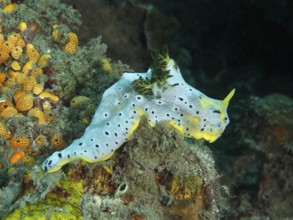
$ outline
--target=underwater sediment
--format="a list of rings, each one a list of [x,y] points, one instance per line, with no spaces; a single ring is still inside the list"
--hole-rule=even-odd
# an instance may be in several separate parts
[[[47,156],[62,149],[83,133],[93,114],[104,91],[120,77],[123,72],[130,71],[130,67],[118,61],[114,62],[105,55],[107,48],[102,42],[100,37],[93,39],[85,45],[79,45],[77,33],[81,24],[81,18],[77,10],[56,0],[50,1],[43,0],[36,2],[32,0],[15,2],[0,1],[1,10],[0,37],[1,48],[0,57],[0,182],[0,218],[5,219],[171,219],[177,218],[186,219],[217,219],[224,203],[221,192],[227,190],[219,182],[219,176],[215,170],[213,157],[207,147],[199,140],[185,139],[174,129],[164,122],[152,129],[143,119],[131,140],[125,144],[106,162],[90,164],[78,161],[66,166],[56,173],[46,173],[39,167]]]

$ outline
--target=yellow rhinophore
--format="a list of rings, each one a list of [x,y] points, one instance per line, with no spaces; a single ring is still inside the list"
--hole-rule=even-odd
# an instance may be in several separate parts
[[[222,102],[223,105],[227,108],[232,97],[234,96],[235,92],[235,88],[231,90],[231,91]]]

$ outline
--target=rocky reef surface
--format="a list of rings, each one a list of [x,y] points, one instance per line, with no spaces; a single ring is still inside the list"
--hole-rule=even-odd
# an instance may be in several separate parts
[[[65,147],[83,133],[95,110],[105,89],[117,81],[123,72],[132,70],[120,61],[114,61],[106,55],[107,45],[103,43],[101,37],[95,37],[80,45],[79,30],[82,24],[79,11],[56,0],[49,1],[41,0],[37,2],[32,0],[18,1],[0,0],[1,9],[0,14],[0,92],[1,96],[0,105],[0,219],[176,219],[217,219],[223,210],[228,191],[219,181],[219,176],[214,167],[214,160],[210,151],[202,141],[185,139],[168,124],[162,123],[151,129],[143,119],[132,139],[127,143],[106,162],[91,164],[79,162],[68,165],[56,173],[46,173],[40,169],[40,165],[48,155]]]
[[[0,0],[0,40],[1,44],[0,59],[0,213],[1,219],[58,219],[62,218],[81,219],[249,219],[292,219],[292,138],[293,134],[292,109],[292,32],[293,14],[290,0],[244,1],[240,2],[187,0],[183,2],[170,0],[167,5],[165,0],[93,0],[85,1],[71,0],[55,1],[32,1]],[[222,137],[208,148],[204,142],[184,138],[166,124],[150,129],[144,119],[131,140],[119,149],[110,160],[95,164],[77,162],[66,166],[56,173],[46,174],[38,167],[47,156],[63,148],[81,135],[91,119],[105,89],[112,85],[126,71],[145,71],[145,49],[161,49],[166,42],[169,46],[171,55],[178,64],[188,82],[213,97],[224,97],[227,91],[236,88],[236,94],[229,108],[230,124]]]

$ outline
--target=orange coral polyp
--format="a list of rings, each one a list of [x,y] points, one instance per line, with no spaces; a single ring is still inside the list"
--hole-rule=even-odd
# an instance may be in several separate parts
[[[25,156],[25,153],[22,151],[16,151],[18,152],[14,152],[11,156],[9,160],[9,161],[11,164],[15,164],[22,160]]]
[[[23,85],[23,89],[26,91],[32,91],[32,90],[37,83],[36,77],[34,76],[31,76],[27,77],[25,80],[24,78]]]
[[[52,122],[54,118],[52,114],[47,114],[45,110],[44,113],[45,111],[45,121],[48,123]]]
[[[6,5],[5,5],[3,9],[3,13],[8,14],[12,13],[16,8],[17,4],[15,3],[10,3]]]
[[[42,68],[48,65],[49,60],[51,57],[51,55],[49,54],[45,54],[41,56],[38,62],[38,66],[41,68]]]
[[[40,68],[36,68],[31,71],[31,75],[35,76],[38,75],[43,75],[43,70]]]
[[[30,146],[30,142],[29,138],[24,135],[19,135],[21,136],[12,137],[9,142],[11,147],[14,148],[28,148]]]
[[[50,102],[48,101],[44,101],[46,102],[43,102],[42,106],[44,110],[48,110],[52,109],[52,106]]]
[[[9,52],[5,51],[7,50],[2,50],[2,47],[0,47],[0,64],[2,64],[6,62],[9,58]]]
[[[64,48],[64,51],[71,54],[75,54],[77,51],[77,46],[73,41],[72,43],[71,41],[67,43]]]
[[[13,69],[9,69],[8,72],[9,77],[12,78],[16,79],[20,74],[20,72],[12,70]]]
[[[54,41],[58,43],[60,42],[60,30],[56,28],[57,29],[54,29],[51,35],[51,36],[53,40]]]
[[[0,101],[0,112],[1,112],[7,108],[8,107],[13,107],[13,106],[12,102],[8,101]]]
[[[33,116],[31,117],[36,117],[38,120],[38,124],[42,124],[46,123],[45,116],[41,109],[37,108],[33,108],[28,111],[28,115]]]
[[[34,140],[35,144],[39,145],[41,147],[45,146],[47,141],[46,137],[43,135],[38,135]]]
[[[24,74],[28,74],[29,72],[33,67],[34,62],[30,60],[31,61],[29,61],[23,66],[22,71]]]
[[[26,49],[26,53],[30,61],[34,62],[34,63],[38,62],[40,56],[38,51],[36,50],[32,44],[27,44]]]
[[[90,98],[85,96],[77,96],[75,97],[71,100],[70,105],[73,108],[84,108],[90,104],[91,102]]]
[[[18,112],[16,108],[12,107],[8,107],[4,109],[0,114],[0,118],[9,118],[14,117],[17,113],[18,115]]]
[[[38,83],[34,85],[33,90],[32,90],[35,95],[39,95],[42,91],[43,93],[44,87],[44,86],[45,85],[41,84]]]
[[[12,136],[10,131],[8,130],[6,130],[6,134],[5,132],[4,136],[8,141],[11,137]]]
[[[73,43],[77,46],[79,42],[78,39],[77,35],[75,33],[71,32],[69,32],[67,36],[67,40],[68,42],[72,42]]]
[[[15,45],[21,38],[21,35],[17,33],[12,33],[14,34],[10,34],[7,39],[7,40]]]
[[[27,93],[21,90],[16,90],[13,97],[15,102],[17,101],[17,99],[25,95]]]
[[[22,84],[27,77],[27,75],[26,74],[17,72],[18,73],[15,78],[17,83],[20,84]]]
[[[43,92],[39,95],[40,100],[41,99],[43,99],[48,98],[56,102],[59,101],[59,97],[53,94],[46,91],[45,91]]]
[[[64,140],[60,134],[54,134],[51,139],[51,145],[55,147],[59,150],[64,148],[66,144]]]
[[[15,86],[16,84],[16,80],[13,78],[8,78],[5,82],[5,86],[9,88],[11,88]]]
[[[24,32],[27,28],[27,24],[23,21],[19,23],[18,26],[19,30],[22,32]]]
[[[8,53],[8,55],[11,51],[12,53],[12,51],[15,46],[16,45],[11,42],[7,40],[5,41],[1,44],[1,50],[2,50]]]
[[[23,50],[21,46],[18,45],[14,47],[11,53],[11,57],[17,60],[19,59],[23,52]]]
[[[11,65],[10,65],[13,70],[18,71],[22,68],[21,67],[20,64],[16,61],[11,62]]]
[[[4,82],[6,78],[6,74],[3,72],[1,72],[0,75],[0,83]]]
[[[34,98],[32,94],[24,94],[26,95],[22,96],[16,100],[16,108],[20,111],[26,111],[32,108],[33,104],[33,102]]]
[[[26,42],[22,39],[20,39],[16,44],[16,46],[21,46],[19,47],[24,48],[26,46]]]

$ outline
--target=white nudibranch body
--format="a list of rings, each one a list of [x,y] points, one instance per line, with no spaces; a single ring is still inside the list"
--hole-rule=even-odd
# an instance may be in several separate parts
[[[43,162],[42,167],[45,171],[52,172],[59,170],[64,165],[76,159],[82,159],[88,162],[97,162],[105,160],[112,156],[113,152],[119,148],[124,143],[129,140],[137,127],[142,116],[146,117],[149,124],[153,127],[158,123],[163,121],[167,121],[184,136],[199,139],[204,139],[210,142],[214,142],[223,132],[229,121],[227,113],[227,109],[229,102],[235,92],[234,88],[224,100],[217,100],[208,97],[196,89],[187,84],[182,77],[179,69],[173,60],[169,58],[166,68],[169,72],[170,77],[166,80],[169,85],[177,85],[162,89],[158,87],[153,86],[153,95],[141,95],[133,89],[132,82],[140,78],[149,80],[152,76],[152,68],[145,73],[124,73],[120,80],[104,92],[101,102],[95,113],[92,121],[81,138],[77,139],[69,146],[63,150],[54,153]]]

